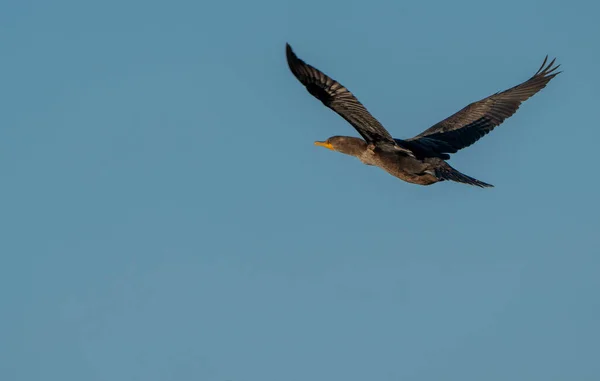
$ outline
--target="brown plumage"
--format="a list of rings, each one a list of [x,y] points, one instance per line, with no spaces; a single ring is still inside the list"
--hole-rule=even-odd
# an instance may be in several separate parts
[[[289,44],[286,44],[286,56],[289,67],[294,76],[305,86],[308,92],[341,116],[353,126],[363,138],[336,136],[315,144],[356,157],[365,164],[379,167],[394,176],[411,183],[426,185],[448,180],[484,187],[492,186],[463,174],[451,167],[445,160],[449,159],[451,154],[471,145],[515,113],[521,104],[546,86],[549,81],[561,72],[556,71],[560,65],[554,66],[555,59],[547,64],[547,56],[537,72],[528,80],[514,87],[470,104],[461,110],[414,137],[406,140],[395,139],[369,112],[347,88],[296,56]]]

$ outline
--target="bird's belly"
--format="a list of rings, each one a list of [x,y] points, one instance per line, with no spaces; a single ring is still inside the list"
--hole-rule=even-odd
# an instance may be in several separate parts
[[[408,157],[406,160],[401,160],[398,162],[380,162],[378,166],[391,175],[407,182],[422,185],[430,185],[440,181],[437,177],[429,173],[425,172],[426,168],[426,164]]]
[[[422,185],[430,185],[441,181],[432,175],[427,173],[421,174],[414,174],[406,173],[399,171],[394,172],[388,171],[387,172],[396,177],[404,181],[411,183]]]

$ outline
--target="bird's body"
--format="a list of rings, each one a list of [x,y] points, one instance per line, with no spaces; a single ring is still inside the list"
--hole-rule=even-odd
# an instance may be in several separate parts
[[[418,159],[405,153],[392,150],[381,149],[374,145],[368,145],[359,138],[344,137],[348,139],[356,139],[355,145],[364,148],[356,157],[365,164],[379,167],[391,175],[408,182],[423,185],[429,185],[438,181],[432,173],[427,171],[434,167],[440,159],[432,158]],[[362,141],[362,144],[358,142]]]
[[[356,157],[365,164],[379,167],[391,175],[407,182],[422,185],[428,185],[448,180],[484,187],[492,186],[461,173],[449,165],[446,161],[455,152],[472,144],[516,112],[521,103],[542,89],[557,74],[554,60],[547,65],[547,56],[539,71],[527,81],[506,91],[498,93],[471,104],[413,138],[402,140],[393,138],[389,133],[367,110],[349,90],[317,69],[307,64],[296,56],[290,46],[286,43],[286,56],[291,71],[310,93],[349,122],[363,138],[343,136],[334,136],[323,142],[315,142],[315,144],[339,152]]]
[[[336,151],[349,155],[354,156],[367,165],[379,167],[391,175],[407,182],[422,185],[430,185],[445,180],[453,180],[480,186],[489,186],[489,185],[467,176],[457,171],[442,159],[438,157],[425,156],[408,151],[412,154],[407,154],[407,152],[387,145],[380,146],[373,144],[368,144],[360,138],[343,136],[334,136],[327,140],[331,143],[321,142],[316,143],[329,149],[329,144],[335,145]],[[402,141],[396,140],[399,147],[403,148]],[[405,144],[408,148],[411,144]]]

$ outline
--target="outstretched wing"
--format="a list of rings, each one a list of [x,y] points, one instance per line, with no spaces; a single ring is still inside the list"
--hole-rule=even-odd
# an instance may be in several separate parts
[[[469,146],[494,129],[517,111],[521,104],[546,86],[550,80],[560,73],[555,71],[560,65],[554,66],[555,58],[547,66],[547,56],[538,71],[528,80],[512,88],[495,94],[476,102],[470,104],[453,115],[440,122],[410,140],[420,144],[439,153],[454,153],[461,149]]]
[[[351,124],[368,143],[380,143],[396,145],[395,141],[386,129],[369,112],[357,99],[351,92],[339,83],[297,57],[289,44],[286,44],[286,55],[288,64],[291,71],[298,80],[305,86],[309,93],[318,99],[326,106],[334,111]]]

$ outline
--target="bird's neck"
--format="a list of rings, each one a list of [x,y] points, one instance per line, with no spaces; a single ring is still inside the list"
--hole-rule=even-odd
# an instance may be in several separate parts
[[[357,138],[350,137],[346,137],[345,141],[341,144],[336,147],[336,151],[348,155],[360,158],[364,155],[364,153],[367,149],[367,144],[364,140]]]

